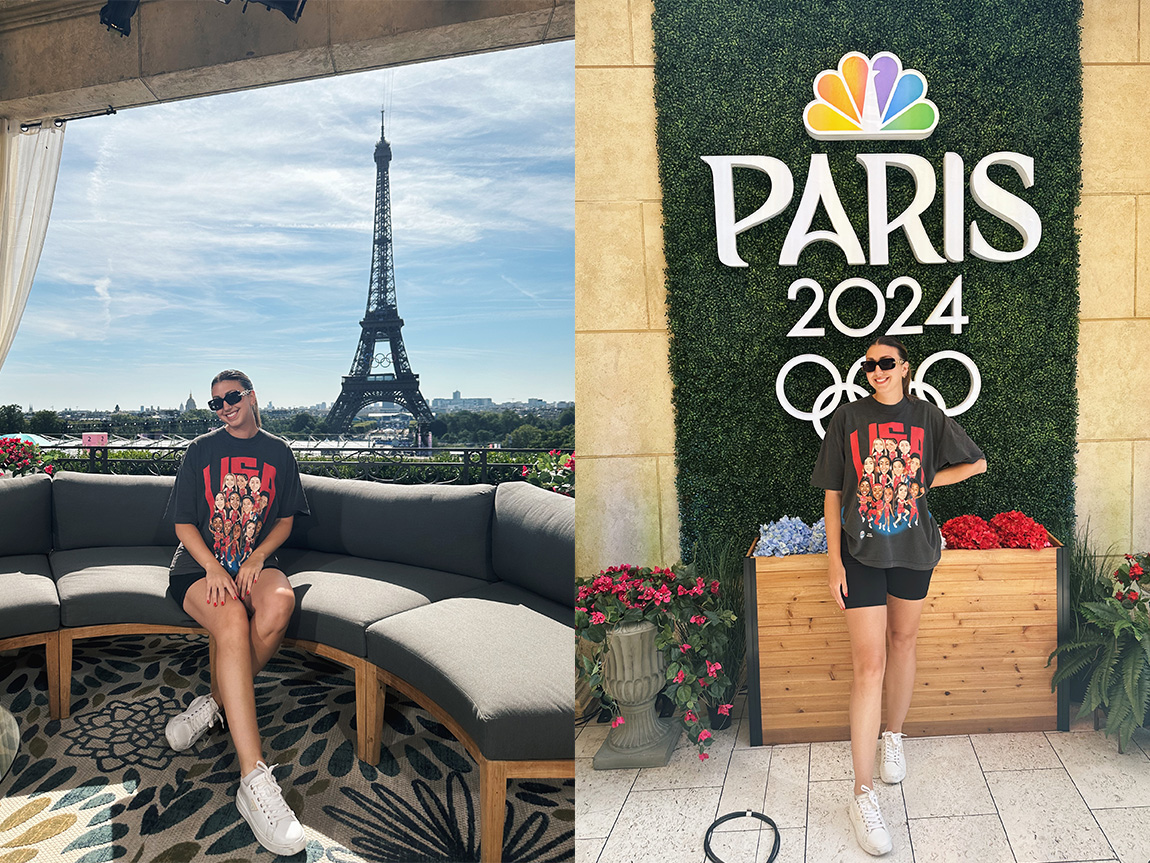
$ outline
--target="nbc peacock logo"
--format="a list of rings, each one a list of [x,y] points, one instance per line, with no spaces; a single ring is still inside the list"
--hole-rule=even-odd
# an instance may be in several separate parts
[[[938,108],[926,98],[927,84],[925,77],[916,69],[903,70],[900,58],[889,52],[881,52],[870,58],[858,52],[849,52],[840,59],[837,70],[823,70],[814,79],[815,100],[807,105],[803,114],[804,126],[811,137],[820,140],[918,140],[930,136],[938,122]]]

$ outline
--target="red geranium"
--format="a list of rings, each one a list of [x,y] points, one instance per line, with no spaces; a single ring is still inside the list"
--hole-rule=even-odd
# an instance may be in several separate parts
[[[973,515],[962,515],[949,520],[940,527],[948,548],[955,549],[988,549],[1001,547],[997,533],[982,519]]]
[[[1033,519],[1018,511],[1007,511],[992,517],[990,524],[998,535],[1001,545],[1008,548],[1022,548],[1041,549],[1049,546],[1046,529]]]

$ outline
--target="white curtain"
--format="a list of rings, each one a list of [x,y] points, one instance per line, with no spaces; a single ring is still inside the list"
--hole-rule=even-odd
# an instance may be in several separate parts
[[[2,366],[16,333],[39,261],[49,221],[63,145],[64,129],[48,121],[41,127],[22,133],[18,122],[0,119],[0,366]]]

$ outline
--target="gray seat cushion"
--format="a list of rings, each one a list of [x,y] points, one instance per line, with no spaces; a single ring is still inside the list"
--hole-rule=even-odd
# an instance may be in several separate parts
[[[493,564],[496,575],[502,580],[513,583],[564,605],[573,605],[575,594],[575,499],[522,482],[509,482],[498,485],[495,500],[495,518],[493,526]]]
[[[322,643],[361,657],[366,656],[365,627],[388,616],[484,586],[487,582],[471,577],[408,565],[320,552],[282,549],[278,553],[279,561],[295,591],[296,606],[288,631],[289,636]]]
[[[47,556],[43,554],[9,556],[0,558],[0,639],[29,634],[54,631],[60,628],[60,604]],[[7,483],[13,480],[2,480],[0,484]]]
[[[122,623],[134,623],[195,626],[195,622],[177,605],[168,588],[169,566],[174,550],[171,546],[127,546],[114,548],[87,548],[52,552],[50,561],[59,594],[61,624],[70,627]]]
[[[464,596],[447,599],[389,617],[367,629],[367,659],[418,688],[455,718],[489,760],[572,759],[573,755],[574,696],[572,687],[575,644],[572,610],[509,584],[496,582]]]
[[[0,479],[0,555],[46,554],[52,549],[51,521],[51,479],[45,474],[36,474],[28,476]]]
[[[287,546],[413,565],[485,579],[492,582],[490,534],[495,492],[491,485],[451,486],[411,486],[303,475],[302,482],[312,514],[296,518]]]
[[[165,518],[165,511],[175,477],[92,475],[73,472],[58,472],[52,482],[53,529],[54,549],[61,550],[122,546],[167,546],[173,549],[177,543],[173,524]]]

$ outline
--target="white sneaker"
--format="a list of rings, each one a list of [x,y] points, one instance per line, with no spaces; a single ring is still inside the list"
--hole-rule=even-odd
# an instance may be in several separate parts
[[[857,841],[864,851],[875,856],[886,854],[892,850],[892,841],[879,807],[875,791],[863,785],[863,793],[856,795],[849,808],[850,816]]]
[[[281,790],[272,773],[274,767],[269,767],[260,760],[253,771],[242,778],[236,799],[236,805],[239,812],[251,828],[256,838],[263,847],[278,855],[290,855],[298,853],[305,848],[306,840],[302,826],[283,798]]]
[[[899,784],[906,776],[906,766],[902,740],[906,735],[900,732],[891,732],[887,731],[882,733],[882,757],[880,767],[880,776],[883,782],[889,784]]]
[[[171,718],[166,725],[165,734],[170,747],[176,751],[185,751],[201,738],[208,729],[217,722],[223,723],[221,712],[218,705],[210,695],[203,695],[194,699],[185,711]]]

